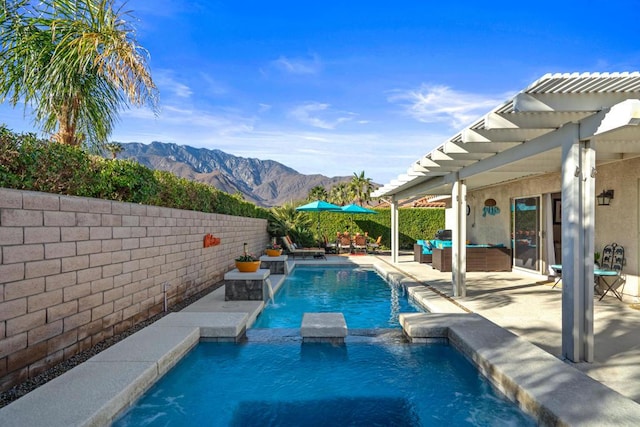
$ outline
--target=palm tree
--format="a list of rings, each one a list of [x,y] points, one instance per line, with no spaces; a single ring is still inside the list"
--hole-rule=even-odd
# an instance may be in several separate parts
[[[272,207],[269,213],[268,224],[268,231],[272,237],[281,237],[300,229],[310,229],[312,224],[311,218],[307,213],[296,210],[296,206],[290,202],[280,207]]]
[[[333,186],[330,191],[330,202],[339,205],[343,206],[349,203],[352,199],[350,189],[348,183],[342,182]]]
[[[370,178],[365,177],[365,173],[363,170],[359,175],[354,172],[353,177],[349,185],[350,188],[355,200],[358,205],[362,206],[363,203],[371,200],[371,193],[373,190],[373,185]]]
[[[328,197],[328,193],[326,189],[322,186],[318,185],[310,189],[307,198],[309,201],[320,200],[326,200]]]
[[[112,154],[112,159],[116,159],[117,155],[118,154],[125,150],[121,143],[114,142],[112,143],[108,143],[105,145],[105,149]]]
[[[81,145],[83,141],[98,146],[105,145],[121,108],[128,103],[135,105],[149,104],[156,110],[156,89],[147,66],[147,52],[136,43],[133,30],[125,20],[130,14],[115,6],[115,0],[45,0],[38,2],[26,0],[5,0],[0,17],[0,101],[8,100],[14,107],[21,102],[34,108],[35,122],[56,141],[72,145]]]

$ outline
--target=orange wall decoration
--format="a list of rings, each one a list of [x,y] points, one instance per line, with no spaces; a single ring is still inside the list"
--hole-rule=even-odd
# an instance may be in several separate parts
[[[215,246],[219,245],[221,243],[221,239],[213,236],[212,234],[206,234],[204,237],[204,248]]]

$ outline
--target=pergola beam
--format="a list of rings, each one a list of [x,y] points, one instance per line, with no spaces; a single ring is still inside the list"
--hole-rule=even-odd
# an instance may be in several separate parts
[[[514,97],[513,102],[513,108],[515,112],[581,112],[594,113],[601,110],[604,106],[617,104],[629,98],[629,94],[625,92],[616,92],[566,93],[562,92],[554,93],[527,93],[521,92]]]
[[[517,161],[523,159],[560,147],[561,142],[565,137],[568,132],[564,127],[550,134],[546,134],[540,137],[497,154],[489,158],[480,161],[460,170],[460,178],[465,179],[473,176],[473,175],[495,169]]]

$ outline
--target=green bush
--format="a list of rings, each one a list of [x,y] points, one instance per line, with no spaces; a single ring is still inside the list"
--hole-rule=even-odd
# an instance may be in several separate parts
[[[67,145],[55,144],[37,139],[34,134],[15,135],[3,127],[0,127],[0,186],[10,188],[46,192],[60,194],[86,196],[91,195],[91,189],[96,182],[91,160],[81,149]]]
[[[159,184],[154,178],[153,171],[135,162],[127,160],[108,160],[96,157],[94,162],[97,173],[98,181],[94,187],[94,192],[93,197],[104,199],[137,203],[147,203],[152,199],[153,195],[159,192]]]
[[[382,245],[389,248],[391,244],[391,221],[390,208],[372,209],[379,214],[356,214],[352,215],[343,213],[325,212],[320,212],[320,233],[327,236],[329,240],[333,240],[337,232],[348,231],[353,234],[367,232],[370,237],[376,240],[378,236],[382,236]],[[399,216],[399,245],[400,249],[412,250],[416,240],[420,239],[433,238],[437,230],[444,228],[445,209],[400,208],[398,212]],[[313,221],[314,232],[317,224],[317,213],[307,213]]]
[[[89,154],[80,148],[51,142],[37,138],[34,134],[15,134],[4,126],[0,126],[0,187],[89,197],[199,211],[249,217],[267,218],[268,214],[267,210],[216,189],[209,185],[180,178],[168,172],[152,170],[135,162],[127,160],[107,159]]]

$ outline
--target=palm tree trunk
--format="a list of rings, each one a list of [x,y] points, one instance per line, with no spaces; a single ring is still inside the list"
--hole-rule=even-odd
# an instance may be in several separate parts
[[[59,125],[58,132],[53,137],[54,140],[62,144],[74,146],[80,145],[80,141],[77,137],[76,132],[76,127],[75,112],[77,109],[73,107],[78,105],[77,96],[72,99],[73,106],[66,104],[61,105],[58,114],[58,121]]]

